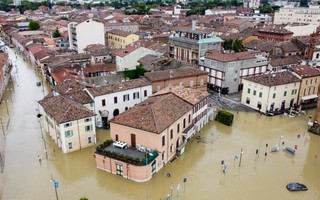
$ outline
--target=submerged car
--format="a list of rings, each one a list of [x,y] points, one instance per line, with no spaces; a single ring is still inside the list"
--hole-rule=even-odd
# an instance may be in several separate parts
[[[286,185],[286,188],[290,191],[306,191],[308,190],[307,186],[306,186],[303,184],[295,182],[291,183],[290,183]]]

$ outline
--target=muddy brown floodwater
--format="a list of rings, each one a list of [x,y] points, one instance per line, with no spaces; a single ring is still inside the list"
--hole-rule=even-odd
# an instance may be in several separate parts
[[[94,147],[68,154],[63,154],[53,143],[49,136],[44,133],[49,159],[45,159],[44,145],[36,115],[37,101],[43,97],[42,87],[37,87],[36,83],[39,79],[32,66],[25,62],[18,55],[18,77],[13,72],[13,81],[9,87],[14,86],[13,99],[13,105],[9,104],[10,110],[10,121],[7,132],[5,151],[5,165],[3,177],[3,200],[30,200],[41,199],[52,200],[56,199],[54,186],[50,181],[52,175],[55,180],[59,182],[58,195],[60,200],[78,200],[81,196],[85,196],[92,200],[115,200],[126,199],[130,200],[153,199],[157,200],[166,198],[167,194],[172,194],[172,199],[192,200],[196,199],[207,200],[217,199],[221,200],[228,199],[246,200],[250,199],[269,200],[273,199],[290,200],[320,200],[320,137],[306,132],[308,116],[312,111],[305,115],[294,118],[283,116],[268,117],[254,113],[239,112],[236,116],[232,128],[212,121],[200,133],[203,141],[198,143],[194,138],[187,145],[185,153],[156,174],[149,183],[137,183],[96,169],[93,157]],[[271,154],[270,149],[278,143],[281,135],[286,146],[298,146],[295,157],[281,150]],[[305,192],[288,192],[285,187],[287,183],[296,181],[306,184],[310,189]],[[105,130],[97,130],[99,144],[109,137],[110,133]],[[223,174],[221,163],[223,159],[227,165],[227,171]],[[5,116],[5,107],[2,103],[0,115]],[[243,151],[240,168],[239,164],[241,147]],[[42,157],[41,165],[38,160],[38,155]],[[184,188],[183,180],[186,176],[187,180]],[[259,149],[259,156],[256,156],[256,149]],[[180,191],[177,190],[177,184],[180,184]],[[172,177],[166,177],[169,171]],[[14,53],[9,50],[11,57]],[[170,189],[172,183],[174,190]],[[7,92],[5,98],[9,97]]]

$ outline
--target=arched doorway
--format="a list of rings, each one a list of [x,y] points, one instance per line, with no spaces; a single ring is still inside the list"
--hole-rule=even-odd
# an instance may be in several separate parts
[[[291,99],[290,103],[290,107],[293,107],[294,105],[294,99]]]
[[[282,101],[281,106],[281,110],[282,112],[285,108],[285,101],[286,100]]]
[[[113,115],[114,117],[118,115],[119,115],[119,109],[115,109],[113,113]]]

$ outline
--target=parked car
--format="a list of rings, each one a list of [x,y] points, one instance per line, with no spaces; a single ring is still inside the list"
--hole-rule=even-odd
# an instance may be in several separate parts
[[[290,183],[286,185],[286,188],[290,191],[306,191],[308,190],[307,186],[306,186],[303,184],[295,182],[291,183]]]

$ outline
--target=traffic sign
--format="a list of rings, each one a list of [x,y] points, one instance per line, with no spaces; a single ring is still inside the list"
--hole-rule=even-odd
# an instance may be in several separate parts
[[[54,184],[55,188],[59,188],[59,182],[55,182]]]
[[[183,181],[185,184],[187,182],[187,178],[184,178]]]

